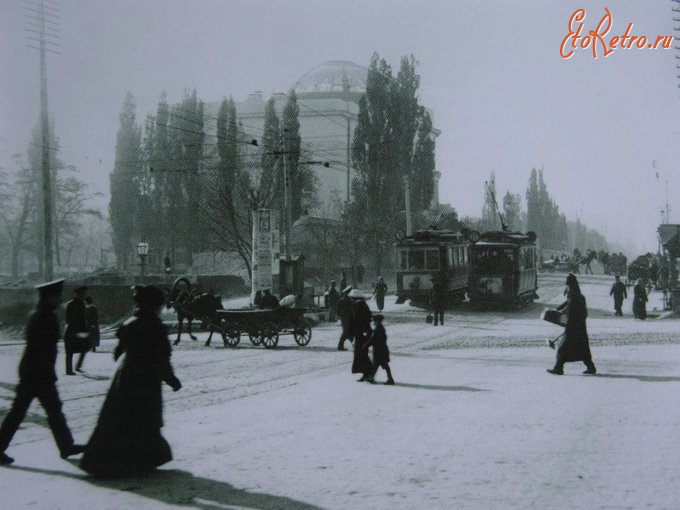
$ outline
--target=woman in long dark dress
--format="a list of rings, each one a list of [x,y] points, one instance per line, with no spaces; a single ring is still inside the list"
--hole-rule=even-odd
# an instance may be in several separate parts
[[[634,317],[638,319],[645,320],[647,316],[646,307],[646,303],[648,299],[643,279],[638,279],[637,283],[634,287],[633,307],[633,311]]]
[[[352,373],[361,373],[362,377],[356,381],[362,382],[364,381],[373,382],[373,366],[367,352],[364,346],[370,339],[372,332],[370,324],[372,315],[370,310],[362,295],[356,292],[353,297],[350,292],[350,295],[355,301],[353,305],[353,315],[352,330],[354,333],[354,353],[352,367]]]
[[[566,283],[568,289],[566,302],[559,306],[557,310],[566,310],[567,316],[567,323],[565,329],[565,337],[556,354],[556,363],[553,369],[546,370],[551,374],[562,375],[565,362],[583,361],[586,366],[585,374],[596,374],[596,369],[592,359],[586,325],[587,311],[586,300],[581,291],[576,277],[570,273],[567,277]]]
[[[166,382],[176,391],[181,388],[181,383],[174,374],[170,361],[171,349],[166,330],[159,317],[160,310],[165,301],[164,293],[156,287],[140,287],[133,297],[138,306],[134,315],[123,323],[118,332],[119,343],[114,352],[115,360],[124,355],[115,374],[101,411],[98,422],[80,463],[80,467],[91,474],[115,476],[135,474],[153,469],[171,460],[172,456],[168,443],[162,436],[160,430],[163,425],[162,412],[162,382]]]

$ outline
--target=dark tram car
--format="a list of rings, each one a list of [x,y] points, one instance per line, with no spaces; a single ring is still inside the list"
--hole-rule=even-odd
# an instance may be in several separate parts
[[[471,248],[471,266],[468,295],[472,304],[483,306],[513,306],[531,302],[537,298],[537,267],[536,236],[532,231],[526,234],[502,232],[481,233]]]
[[[404,303],[408,298],[413,306],[428,307],[434,279],[446,282],[448,291],[447,302],[452,303],[463,301],[467,287],[470,265],[470,242],[466,233],[449,230],[421,230],[397,242],[397,304]]]

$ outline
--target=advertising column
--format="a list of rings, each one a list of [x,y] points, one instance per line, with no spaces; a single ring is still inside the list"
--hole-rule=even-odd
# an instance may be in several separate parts
[[[253,213],[253,238],[252,261],[252,273],[251,302],[257,291],[262,291],[266,289],[272,289],[273,280],[272,276],[273,272],[272,241],[272,211],[267,209],[260,209]]]

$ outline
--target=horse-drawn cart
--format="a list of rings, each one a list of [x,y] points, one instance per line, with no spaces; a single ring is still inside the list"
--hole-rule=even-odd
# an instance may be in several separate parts
[[[239,344],[242,335],[247,334],[252,344],[257,346],[262,345],[267,348],[276,348],[280,335],[291,334],[299,346],[305,346],[310,342],[312,334],[311,326],[304,316],[305,308],[298,308],[280,307],[273,309],[255,309],[217,310],[216,315],[218,319],[216,326],[218,331],[223,334],[227,345],[234,347]]]
[[[187,320],[187,328],[192,340],[197,340],[191,331],[192,320],[199,320],[209,327],[210,333],[205,345],[210,346],[213,333],[217,332],[222,336],[224,345],[233,347],[239,344],[242,335],[247,334],[253,346],[263,345],[268,348],[276,347],[281,335],[292,334],[298,346],[305,346],[310,342],[312,333],[311,325],[304,315],[306,308],[294,308],[283,306],[273,309],[223,309],[221,299],[210,292],[199,294],[194,290],[186,277],[180,277],[174,283],[168,298],[168,306],[174,308],[177,313],[178,333],[174,345],[180,342],[183,321]]]

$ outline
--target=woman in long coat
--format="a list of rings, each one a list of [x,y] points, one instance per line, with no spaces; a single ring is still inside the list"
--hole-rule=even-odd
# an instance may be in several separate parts
[[[633,311],[634,317],[643,320],[645,320],[647,316],[646,307],[646,303],[648,299],[647,294],[645,288],[643,279],[638,279],[637,283],[634,287],[633,307]]]
[[[363,298],[359,293],[355,293],[353,309],[354,313],[352,321],[352,330],[354,334],[354,352],[352,368],[352,373],[361,373],[362,377],[357,381],[368,381],[372,382],[373,370],[373,366],[367,352],[364,346],[370,339],[372,332],[370,324],[371,320],[371,312],[367,304]]]
[[[162,410],[162,382],[166,382],[176,391],[181,388],[181,383],[174,374],[170,361],[171,349],[166,330],[159,317],[160,310],[165,301],[164,293],[158,287],[140,287],[133,298],[138,307],[133,316],[124,322],[117,334],[119,341],[114,353],[114,359],[124,356],[115,374],[101,411],[98,422],[80,463],[80,467],[91,474],[115,476],[128,475],[154,469],[172,459],[170,447],[159,431],[163,425]]]
[[[592,359],[586,325],[587,311],[586,300],[581,291],[575,276],[570,273],[567,277],[566,283],[568,289],[566,302],[559,306],[557,310],[565,310],[567,314],[567,323],[565,329],[565,337],[556,354],[556,363],[553,369],[548,369],[547,372],[557,375],[563,375],[563,369],[565,362],[583,361],[586,366],[585,374],[596,374],[596,369]]]

